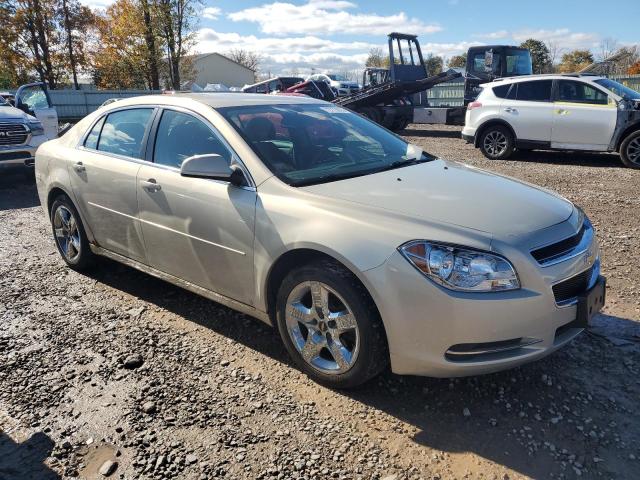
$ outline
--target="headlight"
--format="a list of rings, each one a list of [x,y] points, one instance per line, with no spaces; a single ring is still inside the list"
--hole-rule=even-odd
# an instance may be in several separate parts
[[[482,251],[424,241],[411,241],[398,249],[411,264],[427,277],[442,286],[452,290],[472,292],[488,292],[514,290],[520,288],[520,284],[514,268],[509,261],[502,257]]]
[[[30,129],[33,136],[44,135],[44,130],[43,126],[41,122],[37,120],[30,120],[28,124]]]

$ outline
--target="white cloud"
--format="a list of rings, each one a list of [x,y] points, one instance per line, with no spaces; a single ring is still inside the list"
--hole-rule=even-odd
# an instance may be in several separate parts
[[[385,35],[392,31],[400,31],[418,34],[425,34],[437,32],[443,30],[438,24],[425,24],[421,20],[409,17],[403,12],[385,16],[376,14],[358,13],[352,13],[346,10],[358,7],[353,2],[337,0],[310,0],[302,5],[296,5],[279,1],[230,13],[228,17],[235,22],[246,21],[259,24],[262,32],[274,35],[301,34],[342,34]]]
[[[511,40],[515,43],[521,43],[528,39],[532,38],[547,42],[552,42],[557,44],[564,50],[570,50],[582,48],[591,49],[596,48],[602,37],[596,33],[574,32],[567,28],[560,28],[551,30],[541,29],[526,29],[514,31],[502,30],[481,34],[474,35],[475,38],[486,40]]]
[[[80,3],[91,8],[95,9],[104,10],[109,6],[114,3],[114,0],[80,0]]]
[[[221,9],[217,7],[207,7],[203,9],[202,13],[202,17],[208,19],[213,20],[217,20],[221,13]]]

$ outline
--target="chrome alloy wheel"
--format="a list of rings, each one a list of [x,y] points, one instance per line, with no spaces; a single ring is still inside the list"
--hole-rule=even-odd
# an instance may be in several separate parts
[[[627,146],[626,153],[628,158],[632,163],[640,165],[640,137],[637,137],[630,142]]]
[[[80,234],[77,221],[71,211],[63,205],[59,205],[55,211],[53,221],[53,225],[57,244],[65,257],[68,261],[72,262],[76,260],[80,254],[81,246]]]
[[[287,299],[285,315],[288,333],[295,347],[306,363],[324,374],[342,374],[349,370],[356,361],[360,346],[360,335],[354,314],[341,296],[327,285],[316,281],[306,281],[293,288]]]
[[[503,154],[507,150],[508,141],[506,137],[502,132],[498,131],[490,131],[484,138],[484,148],[487,153],[493,157],[497,157]]]

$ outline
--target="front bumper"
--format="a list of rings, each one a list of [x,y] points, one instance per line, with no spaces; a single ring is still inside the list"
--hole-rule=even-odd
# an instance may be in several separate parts
[[[32,170],[35,163],[35,154],[39,145],[43,143],[46,139],[44,135],[35,137],[29,136],[28,142],[22,145],[0,146],[0,171],[15,170]]]
[[[557,306],[549,277],[559,278],[571,276],[585,267],[575,262],[551,267],[553,274],[547,277],[539,275],[536,281],[523,281],[521,289],[507,292],[483,293],[454,292],[441,287],[424,277],[396,251],[386,263],[365,273],[384,322],[389,344],[392,371],[398,374],[450,377],[484,374],[511,368],[543,357],[563,346],[584,330],[574,323],[578,314],[576,305]],[[597,260],[588,268],[599,269],[599,264]]]

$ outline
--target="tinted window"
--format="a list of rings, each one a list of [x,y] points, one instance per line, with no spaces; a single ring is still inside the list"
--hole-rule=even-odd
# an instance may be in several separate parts
[[[185,159],[194,155],[217,154],[231,162],[231,154],[209,127],[198,119],[190,115],[170,110],[165,110],[158,127],[154,151],[154,162],[163,165],[179,168]]]
[[[552,84],[552,80],[542,80],[538,81],[521,82],[517,84],[517,90],[516,99],[523,101],[550,101],[551,97]]]
[[[506,76],[521,75],[528,75],[532,74],[532,63],[530,53],[528,50],[516,50],[508,49],[506,52]]]
[[[561,80],[558,87],[558,98],[560,101],[584,103],[606,105],[608,102],[608,96],[599,90],[585,83],[575,81]]]
[[[93,149],[97,149],[100,132],[104,123],[105,117],[102,117],[94,126],[89,134],[86,139],[84,145],[87,148]]]
[[[143,142],[145,132],[150,120],[153,109],[146,108],[144,109],[131,109],[119,111],[109,114],[106,119],[100,135],[98,146],[98,150],[117,154],[135,158],[142,158]]]
[[[510,84],[506,84],[508,85],[504,85],[498,86],[493,88],[493,91],[496,97],[501,98],[507,98],[507,95],[511,86]]]

